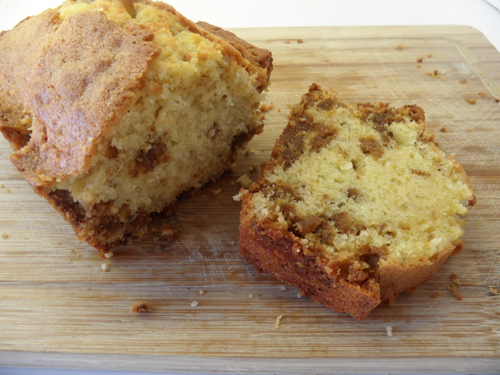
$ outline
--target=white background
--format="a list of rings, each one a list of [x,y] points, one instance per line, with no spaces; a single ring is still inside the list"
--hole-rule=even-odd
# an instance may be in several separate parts
[[[404,25],[467,25],[479,29],[500,51],[500,0],[318,0],[300,1],[290,0],[286,1],[258,0],[172,0],[168,2],[185,16],[195,21],[202,20],[224,28],[271,27],[332,26]],[[0,0],[0,30],[8,30],[27,16],[37,14],[48,8],[58,6],[63,0]],[[122,375],[147,374],[142,372],[129,372],[70,370],[7,368],[0,366],[0,375],[8,374],[19,375],[67,375]]]
[[[166,0],[184,15],[194,21],[202,20],[224,28],[314,26],[377,25],[468,25],[479,29],[500,51],[500,0],[311,0],[307,1],[287,0]],[[0,31],[9,29],[28,15],[35,15],[48,8],[57,6],[64,0],[0,0]]]

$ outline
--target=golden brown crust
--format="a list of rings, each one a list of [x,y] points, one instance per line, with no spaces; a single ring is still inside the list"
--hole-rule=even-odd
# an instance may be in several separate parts
[[[234,34],[219,27],[209,24],[210,23],[200,21],[195,24],[200,27],[198,28],[205,30],[226,42],[240,52],[242,57],[250,62],[252,67],[255,67],[258,71],[259,77],[258,79],[260,83],[259,90],[262,91],[268,87],[270,83],[270,78],[273,67],[272,62],[273,61],[271,52],[265,49],[259,48],[239,38]],[[207,35],[210,40],[214,38]]]
[[[21,91],[23,101],[33,112],[33,124],[30,144],[24,149],[13,154],[10,159],[32,185],[39,186],[52,183],[55,177],[62,177],[79,174],[86,166],[97,145],[97,139],[114,124],[133,102],[135,97],[134,93],[140,86],[141,81],[154,58],[160,51],[157,46],[121,29],[99,12],[83,12],[69,16],[50,36],[42,54],[30,70]],[[66,124],[73,124],[70,128]]]
[[[28,68],[34,65],[40,55],[49,35],[53,33],[60,23],[57,10],[48,10],[36,17],[29,17],[20,22],[14,30],[3,32],[0,39],[0,50],[9,52],[0,54],[0,111],[1,123],[0,130],[9,142],[14,150],[18,150],[26,145],[30,138],[31,130],[30,131],[31,121],[23,121],[25,112],[31,118],[31,112],[24,106],[22,97],[23,85],[28,74]]]

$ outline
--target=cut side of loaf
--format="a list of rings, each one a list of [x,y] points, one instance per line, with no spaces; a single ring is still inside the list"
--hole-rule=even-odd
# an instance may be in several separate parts
[[[469,180],[459,163],[445,156],[434,142],[434,135],[426,128],[423,110],[415,105],[395,109],[384,103],[350,105],[339,100],[333,91],[325,92],[314,83],[291,112],[288,124],[274,147],[271,158],[256,182],[247,190],[241,190],[239,197],[243,200],[240,224],[240,254],[258,270],[270,273],[283,282],[297,287],[300,293],[339,312],[347,312],[358,320],[364,320],[372,309],[384,301],[392,302],[400,292],[414,288],[430,279],[449,256],[459,251],[463,245],[460,240],[465,223],[461,218],[468,210],[461,202],[467,201],[471,207],[476,200]]]
[[[79,238],[103,252],[124,242],[127,236],[144,234],[151,214],[170,208],[183,191],[200,188],[205,183],[218,177],[233,165],[239,149],[263,128],[259,105],[268,86],[272,65],[271,53],[247,43],[229,32],[205,23],[194,24],[165,3],[144,0],[75,0],[23,21],[11,30],[0,34],[0,129],[15,151],[10,159],[38,194],[44,197],[70,222]]]

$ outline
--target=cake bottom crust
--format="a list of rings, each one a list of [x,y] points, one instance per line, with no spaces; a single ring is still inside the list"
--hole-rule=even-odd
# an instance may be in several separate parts
[[[394,261],[380,261],[377,270],[371,273],[368,279],[359,282],[350,280],[339,275],[332,270],[338,269],[337,265],[318,252],[312,251],[291,233],[283,229],[277,224],[270,221],[257,222],[248,207],[248,201],[252,198],[248,195],[243,198],[243,207],[240,220],[240,255],[260,272],[266,272],[271,274],[281,281],[297,288],[301,295],[308,296],[318,303],[326,306],[339,313],[348,313],[359,321],[365,320],[371,310],[383,302],[393,303],[398,294],[407,290],[414,290],[420,285],[431,279],[448,257],[457,253],[462,247],[461,241],[447,247],[428,261],[408,266],[404,266]]]

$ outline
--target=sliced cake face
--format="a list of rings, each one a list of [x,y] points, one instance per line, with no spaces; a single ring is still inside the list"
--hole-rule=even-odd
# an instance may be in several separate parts
[[[433,135],[425,128],[423,111],[419,107],[411,106],[394,109],[385,104],[352,106],[339,101],[333,92],[324,92],[314,84],[299,104],[292,109],[289,123],[274,148],[271,161],[266,167],[257,181],[244,196],[242,231],[252,231],[258,237],[261,228],[272,228],[290,239],[295,252],[304,251],[312,255],[316,266],[321,262],[323,271],[331,278],[330,286],[334,289],[336,283],[343,281],[374,293],[378,301],[391,299],[400,292],[418,285],[430,277],[429,273],[459,245],[464,223],[460,218],[468,211],[461,202],[475,200],[469,181],[460,165],[444,155],[433,142]],[[246,244],[241,243],[242,253],[246,256]],[[412,275],[417,268],[423,277]],[[264,235],[258,242],[265,246]]]
[[[209,180],[217,178],[233,164],[238,149],[262,129],[259,108],[262,92],[269,84],[269,75],[272,68],[270,53],[243,42],[227,31],[220,37],[208,30],[214,26],[198,26],[185,18],[168,5],[159,2],[103,0],[89,1],[66,1],[61,7],[24,21],[0,38],[0,49],[9,49],[20,40],[26,40],[12,56],[0,58],[0,75],[6,78],[0,99],[0,110],[11,117],[2,123],[2,131],[16,151],[10,159],[40,194],[45,196],[73,225],[79,237],[103,250],[122,241],[125,234],[144,227],[151,212],[158,212],[173,204],[182,191],[200,187]]]

